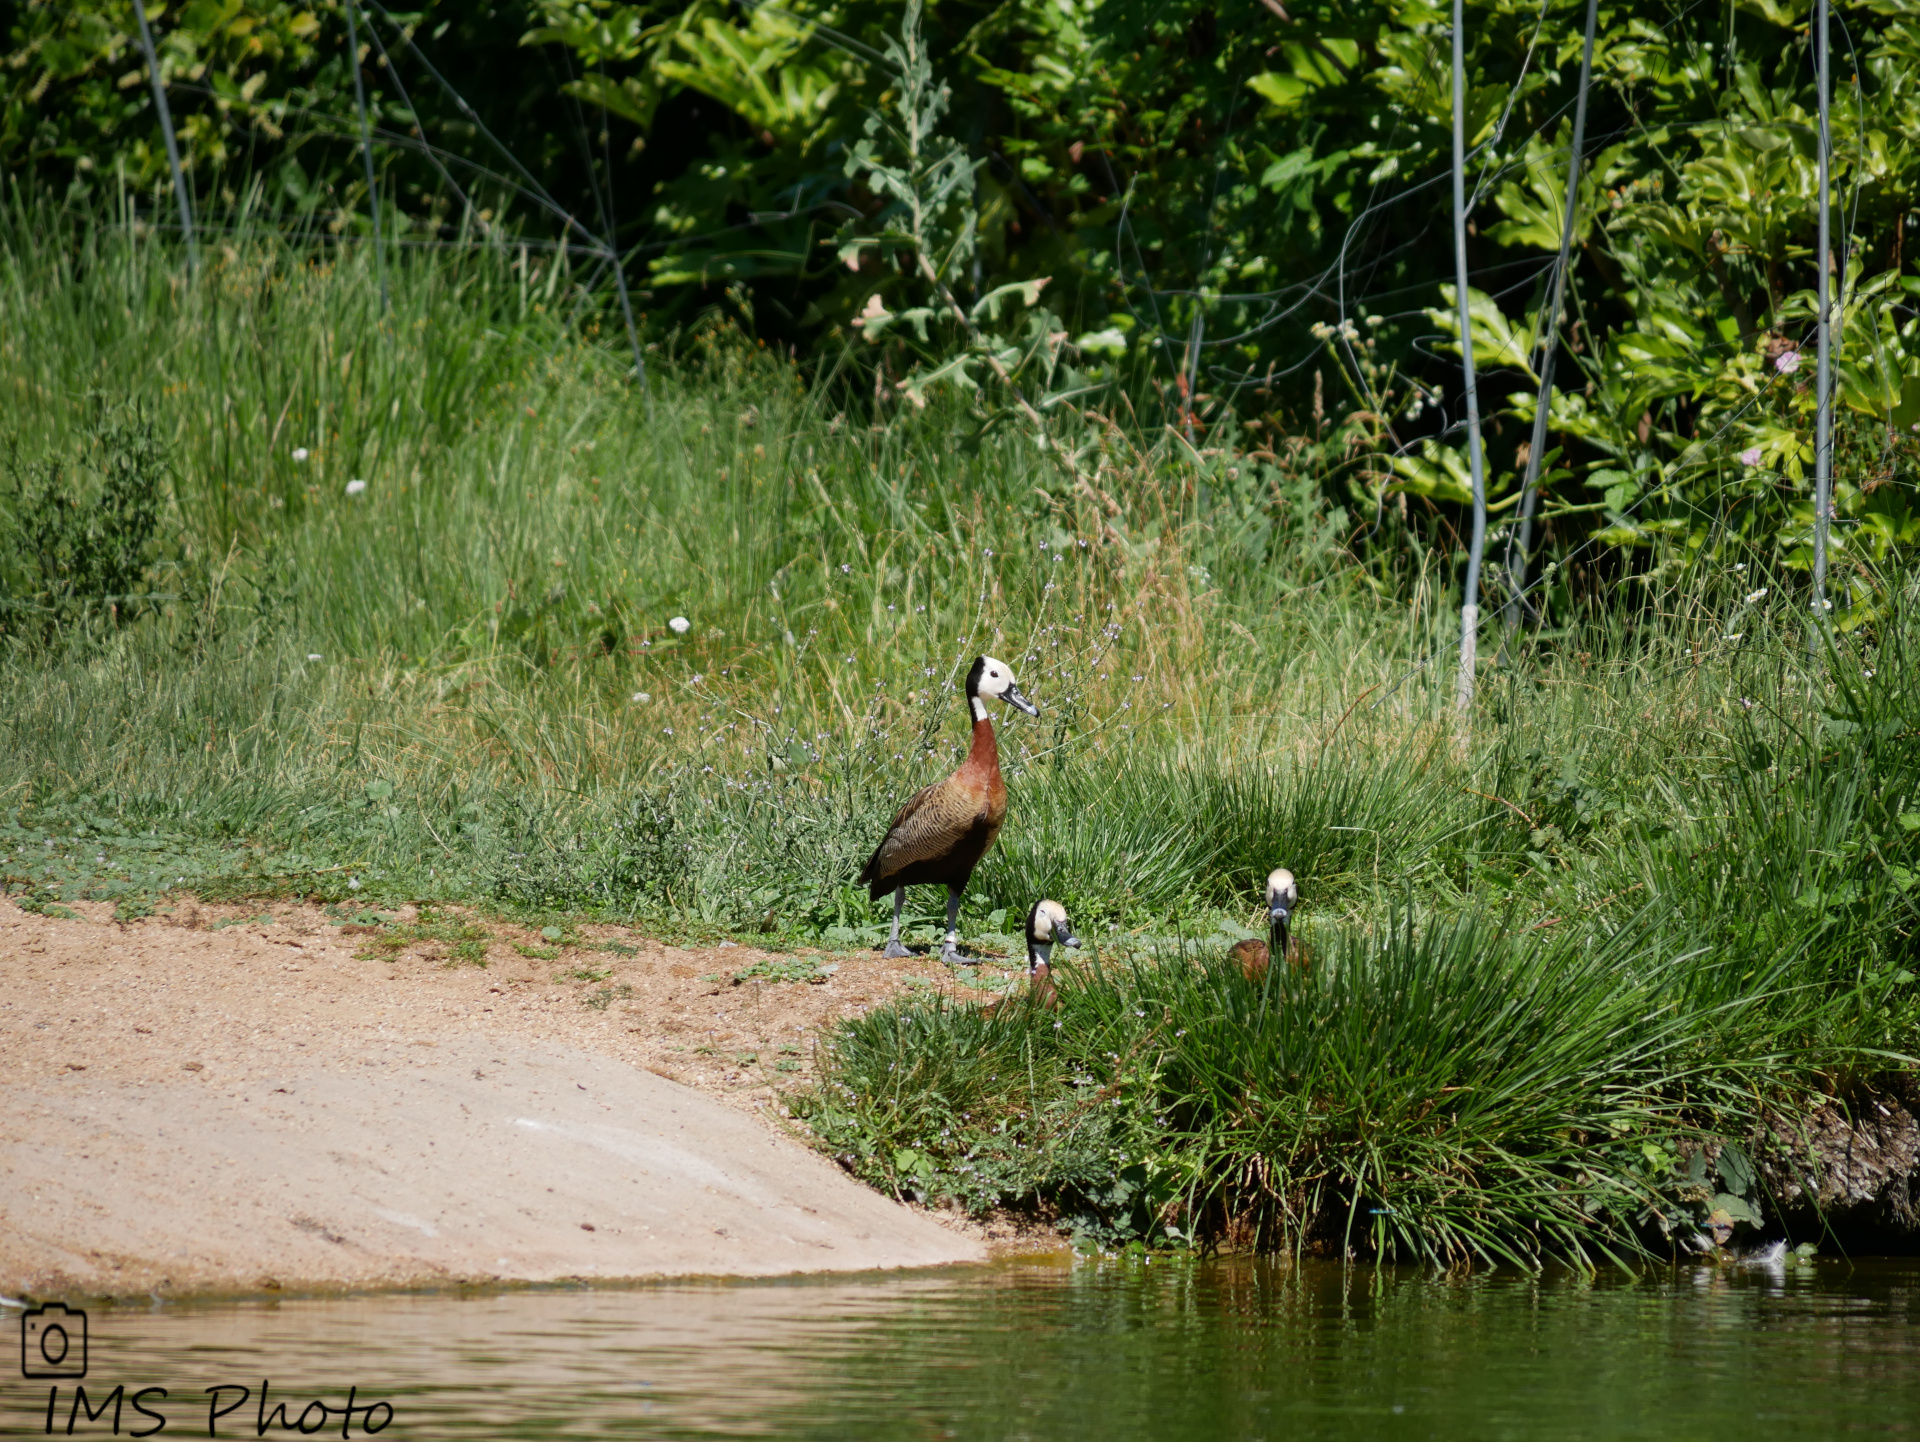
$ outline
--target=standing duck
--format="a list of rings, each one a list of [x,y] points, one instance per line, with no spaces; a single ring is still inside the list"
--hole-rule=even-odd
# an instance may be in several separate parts
[[[1269,874],[1266,886],[1266,899],[1269,916],[1270,931],[1268,943],[1253,939],[1241,940],[1230,949],[1229,955],[1239,966],[1248,980],[1258,982],[1265,978],[1273,954],[1279,954],[1298,968],[1305,970],[1305,959],[1299,942],[1290,936],[1289,926],[1291,915],[1298,902],[1297,884],[1290,870],[1280,867]]]
[[[965,762],[948,777],[915,793],[901,808],[856,881],[869,886],[872,901],[894,892],[893,926],[884,954],[896,958],[910,955],[899,939],[906,886],[939,883],[948,889],[947,928],[941,959],[959,964],[957,921],[961,895],[976,865],[994,841],[1005,820],[1008,799],[1000,771],[994,730],[985,702],[996,697],[1034,717],[1038,709],[1020,693],[1010,668],[992,657],[979,656],[966,678],[966,698],[972,720],[972,745]]]
[[[1080,941],[1073,933],[1065,908],[1058,901],[1043,899],[1032,908],[1027,919],[1025,933],[1027,949],[1029,987],[1028,999],[1031,1004],[1050,1010],[1058,1008],[1058,1000],[1052,980],[1050,963],[1052,947],[1056,942],[1069,948],[1079,948]],[[997,1015],[1005,1003],[1004,999],[990,1004],[983,1009],[988,1016]]]

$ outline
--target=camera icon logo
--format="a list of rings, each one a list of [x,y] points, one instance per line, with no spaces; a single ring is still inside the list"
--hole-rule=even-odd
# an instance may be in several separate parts
[[[84,1310],[71,1309],[60,1303],[51,1302],[22,1312],[21,1321],[21,1364],[23,1376],[30,1379],[81,1379],[87,1373],[87,1314]]]

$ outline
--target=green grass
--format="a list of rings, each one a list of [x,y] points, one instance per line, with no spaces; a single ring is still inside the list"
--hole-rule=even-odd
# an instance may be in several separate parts
[[[1012,819],[966,895],[967,934],[1003,934],[1042,893],[1066,903],[1091,951],[1064,966],[1057,1014],[908,1000],[846,1024],[801,1109],[825,1143],[875,1183],[927,1198],[1054,1208],[1094,1240],[1216,1240],[1445,1258],[1619,1253],[1696,1218],[1735,1181],[1692,1175],[1701,1137],[1755,1139],[1767,1108],[1849,1086],[1914,1054],[1915,682],[1906,578],[1889,578],[1883,615],[1810,663],[1792,589],[1763,555],[1619,585],[1616,609],[1561,624],[1484,671],[1472,718],[1452,715],[1453,603],[1433,552],[1345,554],[1366,523],[1329,501],[1328,458],[1304,442],[1275,462],[1063,418],[1090,484],[1078,491],[1026,432],[954,409],[866,416],[831,376],[813,386],[716,323],[656,348],[652,396],[636,393],[563,271],[513,250],[395,258],[384,319],[363,253],[235,239],[190,279],[150,236],[20,203],[0,223],[0,376],[17,475],[95,495],[143,418],[168,458],[139,599],[51,602],[21,527],[0,520],[6,635],[0,654],[0,878],[29,905],[300,893],[364,909],[410,901],[475,903],[539,926],[554,958],[584,917],[633,922],[682,937],[869,946],[888,919],[851,880],[900,798],[952,765],[966,743],[956,682],[979,650],[1010,661],[1043,714],[1001,727]],[[1259,881],[1278,863],[1299,874],[1313,973],[1257,993],[1223,967],[1227,942],[1260,928]],[[446,921],[449,959],[483,961],[485,941]],[[913,896],[915,931],[934,936],[941,897]]]

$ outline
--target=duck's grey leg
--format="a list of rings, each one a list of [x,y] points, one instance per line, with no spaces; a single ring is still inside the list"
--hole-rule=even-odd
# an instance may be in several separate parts
[[[974,959],[961,956],[958,950],[958,940],[957,921],[961,898],[961,890],[949,888],[947,912],[948,926],[941,959],[948,964],[972,964]]]
[[[894,895],[894,910],[891,934],[883,953],[886,958],[905,958],[912,955],[900,940],[901,923],[905,886],[896,888]]]

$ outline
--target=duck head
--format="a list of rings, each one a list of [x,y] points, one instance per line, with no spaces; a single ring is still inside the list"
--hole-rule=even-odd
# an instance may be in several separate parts
[[[1266,898],[1270,927],[1270,950],[1274,956],[1286,956],[1291,916],[1298,903],[1298,891],[1294,875],[1287,868],[1278,868],[1271,872],[1266,882]]]
[[[1050,970],[1050,955],[1054,942],[1070,948],[1079,948],[1080,942],[1073,933],[1067,913],[1061,904],[1050,899],[1042,899],[1031,909],[1026,926],[1026,936],[1030,974]]]
[[[966,692],[975,720],[985,719],[983,700],[997,698],[1031,716],[1037,716],[1038,708],[1020,692],[1010,667],[992,657],[983,655],[976,658],[967,676]]]

